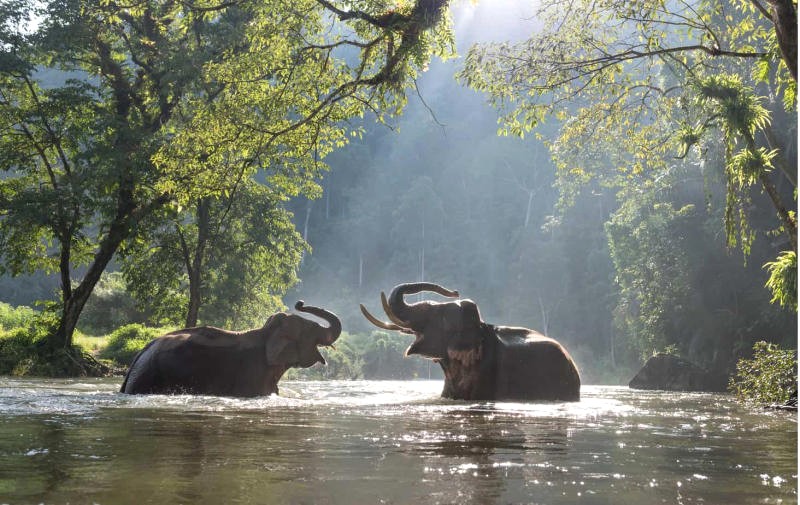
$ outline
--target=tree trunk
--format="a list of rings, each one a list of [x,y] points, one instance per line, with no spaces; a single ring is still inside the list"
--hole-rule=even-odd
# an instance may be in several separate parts
[[[182,244],[184,251],[189,281],[189,300],[186,319],[186,327],[193,327],[197,326],[199,317],[199,311],[202,304],[202,293],[201,289],[203,276],[202,271],[205,252],[207,246],[210,229],[210,214],[209,210],[210,202],[208,199],[201,199],[197,205],[197,211],[196,218],[198,231],[197,242],[193,257],[190,253],[188,246],[182,236]]]
[[[130,236],[132,227],[144,217],[170,200],[167,194],[161,195],[143,206],[137,206],[133,194],[133,182],[127,177],[123,177],[118,191],[116,214],[100,244],[88,269],[82,280],[76,288],[62,292],[66,297],[62,299],[62,309],[61,318],[55,333],[49,335],[48,342],[53,348],[62,347],[68,348],[72,346],[72,337],[81,313],[94,288],[123,241]],[[69,267],[67,258],[67,273]]]
[[[767,0],[771,8],[771,15],[775,28],[777,42],[781,52],[782,57],[790,73],[795,81],[797,81],[797,61],[798,57],[797,48],[797,14],[796,9],[792,0]]]
[[[615,341],[613,329],[610,333],[610,353],[611,365],[612,369],[616,369],[617,365],[616,363],[615,348]]]
[[[528,198],[526,211],[524,224],[524,228],[528,228],[530,218],[532,203],[534,192],[533,190],[528,190]]]
[[[189,328],[197,326],[198,315],[201,303],[201,295],[199,287],[200,284],[199,273],[193,270],[189,271],[189,299],[185,323],[185,327]]]
[[[548,330],[549,332],[548,323],[548,315],[543,302],[541,295],[539,295],[538,298],[540,309],[542,315],[543,327],[543,334],[548,337]]]
[[[419,282],[425,282],[425,221],[423,216],[421,227],[421,238],[419,254],[419,263],[420,267],[419,276]],[[418,299],[422,300],[424,295],[420,294]]]
[[[309,228],[309,224],[312,211],[313,203],[311,200],[308,200],[307,205],[306,211],[306,215],[304,220],[303,235],[303,240],[308,244]]]
[[[759,179],[763,188],[767,193],[775,208],[787,234],[793,251],[797,251],[797,222],[784,205],[776,188],[766,172],[762,170],[759,174]]]
[[[795,162],[794,168],[790,168],[787,164],[786,157],[786,148],[777,137],[770,125],[766,125],[763,129],[768,145],[771,149],[778,150],[779,154],[774,158],[773,163],[780,169],[782,173],[789,181],[793,187],[797,188],[797,181],[796,176],[797,166]]]
[[[129,228],[128,222],[129,214],[121,218],[117,218],[112,224],[108,233],[102,241],[94,259],[79,285],[74,289],[65,290],[62,285],[62,294],[66,297],[62,299],[62,312],[58,327],[55,332],[49,336],[49,342],[52,347],[63,347],[67,348],[72,346],[72,337],[80,315],[93,290],[122,241],[127,237]],[[62,271],[62,279],[65,272]]]
[[[364,262],[363,257],[363,253],[359,254],[359,264],[358,281],[358,285],[359,289],[361,289],[363,285],[363,268]]]
[[[783,203],[781,198],[765,167],[759,170],[758,178],[763,190],[767,193],[778,215],[790,242],[793,251],[797,251],[797,222],[795,218]],[[758,150],[754,137],[749,132],[743,131],[741,133],[745,140],[748,150],[754,153]]]
[[[313,206],[313,201],[308,200],[306,210],[306,215],[304,220],[303,233],[302,235],[304,243],[309,244],[308,240],[309,230],[309,224]],[[301,253],[301,261],[300,259],[301,266],[304,262],[307,250],[303,250]]]
[[[72,295],[71,276],[71,268],[70,264],[71,256],[71,235],[69,235],[60,237],[61,248],[59,269],[60,271],[60,277],[62,297],[62,301],[70,299]]]
[[[325,199],[325,218],[327,222],[330,218],[330,194],[331,192],[330,183],[328,188],[322,188],[324,189]]]

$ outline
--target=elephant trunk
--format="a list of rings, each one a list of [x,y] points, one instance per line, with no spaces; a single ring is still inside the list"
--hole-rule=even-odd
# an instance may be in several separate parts
[[[329,324],[319,339],[317,345],[330,346],[337,340],[340,335],[342,329],[341,322],[337,316],[331,312],[321,308],[313,306],[305,306],[303,301],[301,300],[295,304],[295,309],[301,312],[305,312],[311,314],[324,320]]]
[[[394,316],[399,320],[405,323],[404,326],[408,327],[408,321],[410,321],[411,307],[404,301],[404,296],[417,293],[424,291],[431,291],[447,297],[458,297],[459,293],[456,291],[449,290],[437,284],[424,282],[406,283],[397,285],[392,291],[388,299],[388,307],[392,313],[386,315]]]

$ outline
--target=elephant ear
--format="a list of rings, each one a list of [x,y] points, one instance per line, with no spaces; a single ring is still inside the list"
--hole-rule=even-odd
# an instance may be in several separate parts
[[[280,313],[269,318],[264,328],[266,336],[266,342],[265,349],[267,365],[274,366],[285,365],[295,363],[299,360],[297,349],[290,326],[290,320],[288,314]]]

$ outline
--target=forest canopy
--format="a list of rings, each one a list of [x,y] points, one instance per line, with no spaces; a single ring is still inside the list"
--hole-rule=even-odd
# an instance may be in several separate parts
[[[51,346],[69,348],[78,319],[93,290],[115,256],[141,255],[172,221],[190,283],[187,322],[196,323],[204,279],[196,278],[212,266],[222,239],[209,233],[210,214],[229,212],[232,194],[250,194],[256,172],[274,203],[302,194],[314,197],[319,191],[314,179],[326,168],[322,158],[357,134],[345,121],[370,111],[379,117],[397,112],[405,101],[404,90],[433,54],[446,55],[450,50],[448,19],[442,5],[423,2],[387,13],[384,4],[356,2],[345,11],[326,1],[223,2],[140,2],[130,5],[101,1],[34,2],[11,0],[0,11],[0,40],[2,59],[0,109],[2,125],[0,200],[0,263],[3,273],[57,272],[60,278],[57,324],[49,339]],[[302,246],[279,213],[256,216],[277,223],[260,231],[289,263],[269,273],[288,287]],[[147,280],[131,273],[134,286],[143,288]],[[245,282],[258,283],[258,274]]]
[[[569,2],[539,2],[536,12],[485,2],[448,5],[442,1],[394,2],[143,2],[134,7],[78,1],[38,4],[3,2],[1,91],[0,267],[5,275],[29,275],[32,291],[49,272],[60,278],[53,345],[68,345],[73,328],[112,328],[136,321],[160,325],[212,324],[240,328],[262,324],[265,316],[302,297],[336,311],[361,350],[370,329],[356,309],[399,282],[429,279],[475,300],[487,322],[532,327],[566,343],[588,382],[619,382],[654,351],[678,352],[715,371],[729,374],[757,340],[796,345],[796,77],[784,53],[785,2]],[[43,15],[49,20],[30,32],[16,30],[26,13]],[[344,348],[331,363],[356,362],[355,354]],[[0,284],[23,299],[18,284],[5,277]],[[400,340],[377,347],[395,350]]]

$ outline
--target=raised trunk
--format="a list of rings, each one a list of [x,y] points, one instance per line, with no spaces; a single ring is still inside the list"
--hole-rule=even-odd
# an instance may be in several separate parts
[[[388,304],[394,316],[405,322],[410,321],[410,315],[411,307],[405,303],[404,296],[418,293],[422,291],[431,291],[447,297],[459,297],[458,291],[452,291],[433,283],[423,282],[417,283],[406,283],[397,285],[392,291],[388,300]]]
[[[524,228],[527,228],[529,224],[532,204],[533,194],[534,196],[534,191],[530,190],[528,190],[528,198],[525,217],[524,224]]]
[[[295,305],[295,309],[301,312],[305,312],[311,314],[324,320],[328,323],[328,327],[319,340],[318,345],[331,345],[337,340],[341,332],[342,327],[339,319],[334,313],[318,307],[312,306],[305,306],[303,301],[298,301]]]

